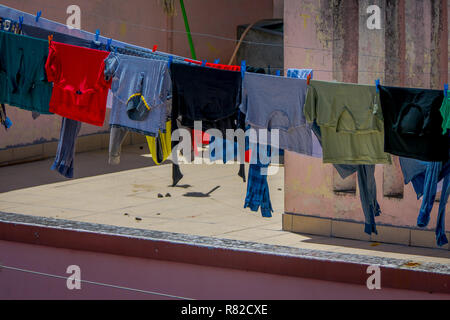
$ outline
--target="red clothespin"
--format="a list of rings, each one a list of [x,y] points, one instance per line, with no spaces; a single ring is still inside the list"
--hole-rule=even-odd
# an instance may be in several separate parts
[[[50,45],[53,40],[53,35],[48,35],[48,44]]]
[[[155,52],[157,49],[158,45],[154,45],[152,51],[153,52]]]
[[[312,74],[308,74],[307,77],[307,85],[310,85],[311,75]]]

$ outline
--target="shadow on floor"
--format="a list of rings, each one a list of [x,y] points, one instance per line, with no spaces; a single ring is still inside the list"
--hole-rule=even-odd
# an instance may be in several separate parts
[[[121,163],[118,165],[112,165],[108,164],[108,149],[100,150],[76,154],[74,161],[74,179],[69,179],[65,178],[57,172],[50,169],[53,162],[54,158],[2,167],[0,167],[0,193],[5,192],[42,185],[88,177],[141,168],[154,166],[155,164],[149,155],[146,146],[141,145],[123,146],[121,158]],[[163,165],[170,164],[170,161],[165,161]]]
[[[436,247],[437,248],[429,248],[413,247],[404,245],[383,243],[367,241],[363,241],[340,238],[319,236],[315,235],[303,234],[305,233],[300,234],[296,233],[299,235],[310,238],[301,241],[305,243],[311,243],[324,245],[346,247],[344,248],[361,249],[376,252],[396,253],[403,254],[425,256],[433,257],[450,258],[450,254],[449,250]]]

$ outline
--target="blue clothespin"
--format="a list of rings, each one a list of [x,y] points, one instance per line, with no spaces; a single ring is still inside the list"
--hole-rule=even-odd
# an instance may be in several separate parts
[[[169,69],[170,67],[170,66],[173,60],[173,56],[169,56],[168,65]]]
[[[23,21],[24,21],[24,17],[22,16],[20,16],[19,19],[19,28],[22,29]]]
[[[13,123],[12,122],[9,117],[6,117],[5,121],[5,125],[7,129],[11,127]]]
[[[117,47],[114,47],[114,53],[117,54]]]
[[[107,40],[107,51],[111,51],[112,38],[111,40],[111,38]]]
[[[221,59],[217,59],[213,62],[216,64],[219,64],[220,60]]]
[[[244,78],[244,77],[246,70],[246,62],[247,61],[243,60],[241,62],[241,76],[243,80]]]
[[[99,40],[100,31],[98,28],[95,33],[95,41],[98,42]]]
[[[280,76],[280,70],[276,70],[276,76]]]
[[[448,84],[444,84],[444,93],[445,97],[447,97],[449,88],[449,85]]]
[[[202,62],[201,66],[204,66],[202,67],[206,66],[206,64],[207,60],[202,60]]]
[[[39,19],[42,14],[42,11],[40,10],[36,13],[36,17],[35,21],[38,22]]]
[[[379,93],[380,79],[377,79],[375,82],[376,88],[376,92]]]

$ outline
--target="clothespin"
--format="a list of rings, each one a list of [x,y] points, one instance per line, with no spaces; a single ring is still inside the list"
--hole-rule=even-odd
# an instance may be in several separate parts
[[[35,22],[36,21],[37,23],[39,19],[42,14],[42,12],[40,9],[36,14]]]
[[[53,35],[48,35],[48,44],[50,45],[53,39]]]
[[[173,56],[169,56],[168,65],[169,69],[170,67],[170,66],[173,60]]]
[[[243,60],[241,62],[241,76],[243,80],[244,78],[244,77],[246,70],[246,62],[247,61]]]
[[[205,67],[206,65],[207,60],[202,60],[202,62],[201,66]]]
[[[445,97],[447,97],[449,88],[449,85],[448,84],[444,84],[444,93]]]
[[[375,82],[376,88],[376,92],[379,93],[380,79],[377,79]]]
[[[276,70],[276,76],[280,76],[280,70]]]
[[[157,49],[158,45],[154,45],[152,51],[153,52],[155,52]]]
[[[98,28],[95,33],[95,38],[94,42],[97,46],[98,45],[100,44],[99,39],[100,31]]]
[[[219,64],[220,60],[221,59],[216,59],[214,62],[214,64]]]
[[[114,47],[114,53],[117,54],[117,47]]]
[[[310,85],[311,75],[312,74],[308,74],[307,77],[307,85]]]
[[[19,19],[19,28],[22,29],[23,21],[24,21],[24,17],[22,16],[20,16]]]
[[[111,51],[112,38],[111,40],[111,38],[107,40],[107,51]]]

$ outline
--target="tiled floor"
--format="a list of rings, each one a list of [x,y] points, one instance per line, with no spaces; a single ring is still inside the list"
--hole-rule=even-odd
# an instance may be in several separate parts
[[[415,262],[434,262],[450,265],[450,252],[446,250],[419,248],[316,236],[295,234],[282,231],[282,215],[284,204],[284,170],[280,167],[277,174],[269,177],[270,194],[274,211],[272,218],[263,218],[260,214],[243,208],[247,184],[237,175],[238,165],[182,165],[183,178],[176,188],[171,187],[171,165],[155,166],[146,153],[148,149],[137,146],[125,147],[121,165],[116,167],[107,165],[107,150],[77,154],[75,165],[75,179],[69,180],[61,177],[55,172],[50,170],[51,159],[30,163],[0,168],[0,211],[14,213],[153,230],[257,242],[269,244],[372,256],[405,259]],[[187,196],[191,193],[207,193],[217,187],[208,197]],[[164,198],[159,198],[157,194],[163,194]]]

